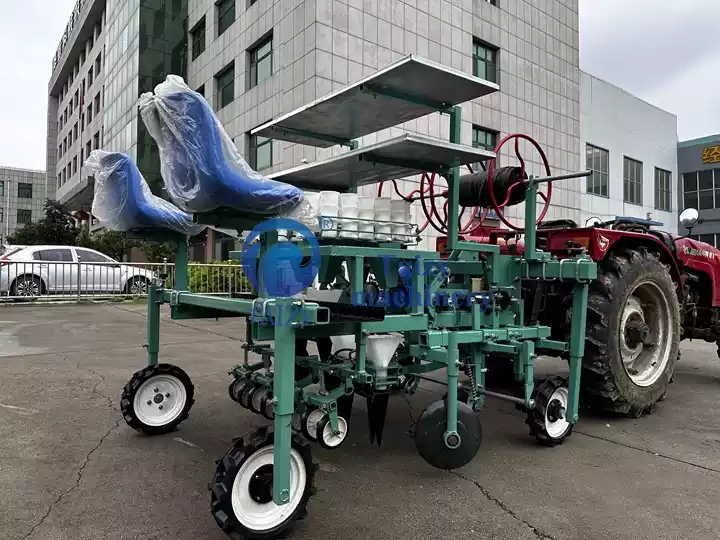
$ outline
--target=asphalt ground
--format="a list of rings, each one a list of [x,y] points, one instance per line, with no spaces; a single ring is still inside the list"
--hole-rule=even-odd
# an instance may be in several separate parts
[[[314,445],[313,457],[321,465],[316,477],[317,494],[310,500],[308,517],[299,523],[293,538],[308,539],[532,539],[720,539],[720,364],[713,344],[685,342],[673,386],[652,415],[637,419],[583,416],[565,445],[551,449],[538,446],[512,404],[490,400],[481,414],[484,438],[482,450],[468,466],[449,473],[428,466],[418,455],[409,431],[422,409],[445,392],[439,386],[423,386],[416,395],[392,397],[382,449],[368,443],[365,403],[357,399],[349,441],[333,452]],[[161,331],[161,361],[175,363],[187,371],[196,386],[196,404],[175,433],[156,437],[141,436],[126,425],[118,410],[121,388],[136,369],[145,365],[145,329],[144,304],[0,306],[0,539],[225,540],[210,514],[208,484],[218,460],[234,438],[266,422],[228,399],[228,368],[241,359],[242,323],[237,319],[172,322],[164,310]],[[539,373],[562,373],[566,367],[558,360],[540,359]]]

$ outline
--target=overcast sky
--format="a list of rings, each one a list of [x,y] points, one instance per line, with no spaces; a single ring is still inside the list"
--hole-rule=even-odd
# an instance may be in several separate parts
[[[720,101],[716,98],[720,80],[720,41],[718,37],[717,0],[658,1],[654,0],[580,0],[580,46],[581,68],[677,115],[680,140],[720,133]],[[0,38],[0,126],[0,165],[44,169],[46,157],[47,90],[52,58],[76,0],[0,0],[0,20],[4,22]]]

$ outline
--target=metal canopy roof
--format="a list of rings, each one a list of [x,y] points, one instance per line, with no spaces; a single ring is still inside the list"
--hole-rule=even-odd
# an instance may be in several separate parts
[[[498,85],[421,57],[410,55],[380,71],[312,102],[294,111],[254,129],[251,134],[307,145],[326,148],[339,144],[347,144],[353,139],[421,117],[434,112],[490,94],[499,90]]]
[[[424,172],[448,173],[451,167],[465,165],[493,159],[495,154],[486,150],[421,136],[405,134],[392,139],[364,147],[321,161],[278,172],[269,178],[312,190],[332,189],[345,192],[353,184],[358,186],[405,177]]]

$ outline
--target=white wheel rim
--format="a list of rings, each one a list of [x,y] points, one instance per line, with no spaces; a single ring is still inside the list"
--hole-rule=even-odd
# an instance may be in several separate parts
[[[567,431],[570,425],[566,418],[566,414],[568,406],[568,389],[564,387],[561,387],[556,389],[549,399],[544,415],[544,422],[546,431],[550,437],[557,439],[562,437]],[[565,412],[564,416],[553,421],[548,418],[548,409],[551,403],[556,400],[559,401]]]
[[[309,413],[306,420],[306,429],[309,435],[313,437],[317,437],[317,426],[320,421],[326,414],[322,409],[316,409]]]
[[[259,503],[252,499],[249,488],[251,479],[258,469],[266,465],[273,465],[274,459],[273,452],[275,447],[271,445],[259,450],[250,456],[240,469],[233,483],[231,498],[232,509],[238,521],[245,527],[254,531],[265,531],[277,527],[287,520],[297,508],[302,499],[307,480],[307,473],[304,461],[296,449],[291,449],[290,464],[290,498],[287,504],[279,506],[272,501],[264,504]]]
[[[343,442],[347,435],[347,423],[345,419],[341,417],[338,417],[338,434],[333,434],[329,421],[324,427],[322,435],[323,441],[325,445],[331,448],[337,447]]]
[[[134,410],[139,421],[148,426],[157,427],[168,425],[178,418],[184,408],[187,401],[187,392],[185,387],[177,377],[170,375],[156,375],[147,380],[136,392],[134,400]]]

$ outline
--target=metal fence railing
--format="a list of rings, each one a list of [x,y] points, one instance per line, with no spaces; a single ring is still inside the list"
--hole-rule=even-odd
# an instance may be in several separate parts
[[[174,287],[175,266],[171,263],[107,263],[103,262],[16,260],[0,259],[0,302],[32,299],[60,300],[101,299],[105,298],[146,296],[148,283],[162,274],[167,275],[166,283],[168,287]],[[227,295],[234,292],[250,292],[251,287],[240,265],[228,263],[212,264],[190,263],[188,267],[188,290],[195,293]]]

